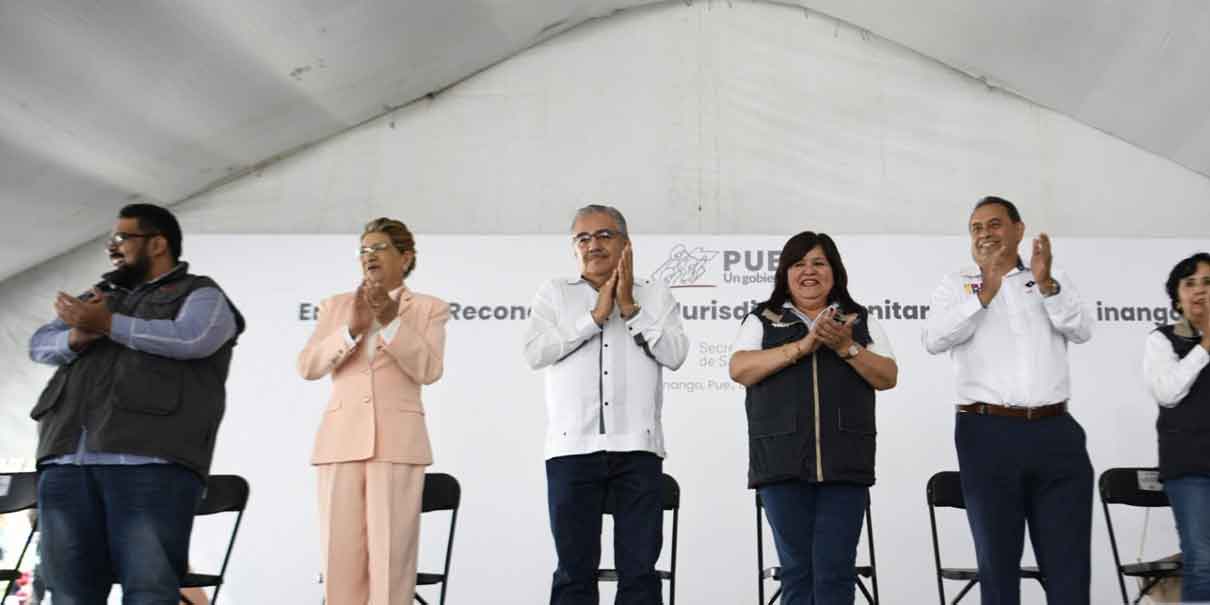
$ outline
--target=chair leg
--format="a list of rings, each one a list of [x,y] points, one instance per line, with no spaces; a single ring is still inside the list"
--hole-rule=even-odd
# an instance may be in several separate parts
[[[972,580],[967,583],[951,602],[950,605],[955,605],[974,587],[978,580]]]
[[[869,605],[877,605],[875,600],[873,596],[866,587],[863,581],[858,576],[856,579],[856,585],[866,600]]]
[[[187,605],[194,605],[192,601],[183,593],[180,593],[179,595],[182,602],[186,604]]]
[[[1133,602],[1134,605],[1138,605],[1143,597],[1147,595],[1150,591],[1163,578],[1156,576],[1152,577],[1149,577],[1147,581],[1136,597]]]
[[[782,592],[782,588],[779,586],[770,599],[767,605],[773,605],[773,603],[777,602]]]
[[[427,601],[421,596],[419,594],[415,594],[414,596],[415,600],[421,604],[422,605],[428,605]]]

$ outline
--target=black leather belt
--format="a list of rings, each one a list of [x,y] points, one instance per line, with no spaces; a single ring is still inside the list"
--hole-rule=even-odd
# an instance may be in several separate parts
[[[959,413],[964,413],[1019,418],[1027,420],[1033,420],[1061,415],[1067,412],[1067,401],[1036,407],[1008,406],[978,402],[967,404],[959,404],[955,407]]]

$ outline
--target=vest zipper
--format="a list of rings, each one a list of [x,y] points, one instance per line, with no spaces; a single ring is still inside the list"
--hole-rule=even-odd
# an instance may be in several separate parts
[[[822,458],[821,438],[820,433],[821,426],[820,411],[820,400],[818,378],[818,351],[812,355],[812,378],[814,414],[816,469],[816,479],[819,483],[824,481]]]

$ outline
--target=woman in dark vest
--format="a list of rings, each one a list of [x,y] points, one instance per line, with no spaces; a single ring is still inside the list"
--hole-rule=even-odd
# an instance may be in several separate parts
[[[888,340],[880,325],[849,295],[847,274],[834,241],[826,234],[807,231],[793,236],[782,248],[771,298],[757,306],[743,321],[730,362],[730,376],[745,387],[749,442],[749,487],[757,489],[772,527],[782,569],[783,605],[809,603],[820,605],[854,603],[855,556],[870,485],[874,484],[875,440],[875,390],[891,389],[897,382],[897,366]]]
[[[1175,324],[1160,326],[1147,338],[1144,359],[1144,378],[1151,393],[1159,405],[1157,425],[1160,475],[1176,521],[1183,557],[1182,602],[1210,602],[1210,366],[1210,253],[1202,252],[1180,261],[1172,270],[1165,285],[1174,309],[1182,316]]]

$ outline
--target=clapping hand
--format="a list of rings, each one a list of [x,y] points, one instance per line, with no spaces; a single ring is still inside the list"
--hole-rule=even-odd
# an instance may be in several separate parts
[[[1045,233],[1040,233],[1038,237],[1033,240],[1031,260],[1031,270],[1035,281],[1043,291],[1049,290],[1052,279],[1051,269],[1053,258],[1049,236]]]
[[[399,312],[399,301],[388,292],[382,282],[376,281],[368,281],[364,290],[364,294],[368,305],[380,325],[386,325],[393,321]]]
[[[611,276],[598,290],[598,295],[596,304],[591,313],[593,320],[600,326],[604,326],[613,310],[619,276],[617,268],[616,267]]]
[[[616,291],[615,298],[622,314],[627,319],[633,315],[635,304],[633,291],[634,283],[633,256],[633,249],[629,240],[622,251],[622,257],[615,271],[616,278]]]
[[[818,340],[837,353],[845,353],[854,343],[852,336],[854,322],[857,316],[838,321],[841,317],[838,310],[830,306],[817,316],[812,330],[817,333]]]
[[[353,338],[357,338],[364,334],[369,330],[374,319],[374,314],[368,301],[367,288],[367,284],[364,280],[358,287],[355,293],[353,303],[354,305],[352,317],[349,324],[349,330],[350,334]]]
[[[107,334],[110,330],[112,315],[105,301],[105,295],[95,287],[92,291],[92,297],[87,300],[82,300],[60,291],[57,295],[54,305],[57,316],[70,327],[96,335]]]

